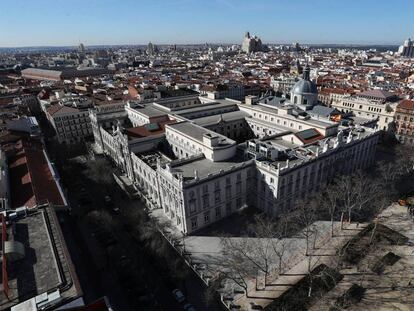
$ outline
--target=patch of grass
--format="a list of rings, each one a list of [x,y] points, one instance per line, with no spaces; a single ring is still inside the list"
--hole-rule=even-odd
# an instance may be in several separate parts
[[[344,294],[337,299],[333,307],[330,308],[330,311],[337,311],[348,308],[348,307],[361,301],[365,292],[366,289],[356,284],[353,284]]]
[[[264,309],[270,311],[306,311],[313,302],[318,300],[328,292],[333,289],[336,285],[344,276],[337,271],[323,264],[321,264],[311,271],[311,273],[305,276],[298,282]],[[312,284],[312,289],[310,297],[309,295],[309,289]]]
[[[385,266],[391,266],[395,264],[401,257],[391,252],[388,252],[387,254],[380,259],[372,266],[371,270],[375,273],[379,275],[382,274],[385,269]]]

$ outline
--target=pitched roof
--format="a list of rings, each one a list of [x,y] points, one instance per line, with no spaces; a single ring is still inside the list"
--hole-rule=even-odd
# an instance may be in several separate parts
[[[78,112],[80,111],[76,108],[65,106],[60,105],[58,104],[59,105],[54,105],[50,107],[47,109],[47,113],[52,116],[57,114],[58,116],[59,114],[74,113]]]
[[[407,99],[400,101],[400,102],[397,107],[398,108],[412,110],[414,110],[414,101],[412,100],[408,100]]]
[[[385,100],[389,98],[395,97],[395,94],[382,90],[376,89],[372,89],[374,90],[369,90],[362,92],[358,94],[357,95],[361,97],[374,97],[379,98]]]
[[[51,171],[47,160],[43,151],[43,147],[40,142],[22,139],[14,145],[15,154],[9,157],[9,165],[11,204],[13,208],[24,206],[31,208],[46,200],[51,203],[57,205],[63,205],[65,204]]]
[[[151,123],[147,124],[137,127],[126,129],[126,133],[130,139],[137,138],[141,138],[156,135],[161,134],[165,132],[165,125],[174,123],[177,121],[173,120],[168,120],[163,122],[155,123]]]
[[[310,112],[310,113],[318,115],[325,117],[328,117],[334,114],[340,114],[340,113],[336,108],[328,107],[320,105],[315,105],[317,106],[314,106]]]

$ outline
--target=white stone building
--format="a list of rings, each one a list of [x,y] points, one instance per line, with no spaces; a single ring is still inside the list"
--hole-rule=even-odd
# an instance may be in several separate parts
[[[342,97],[342,101],[332,103],[332,107],[336,108],[341,111],[346,113],[350,113],[357,117],[368,119],[377,120],[378,127],[382,130],[392,130],[396,108],[400,99],[394,94],[380,90],[370,90],[351,96]]]
[[[245,103],[228,99],[214,100],[202,97],[190,105],[179,105],[174,108],[154,103],[136,107],[128,106],[111,113],[110,121],[119,125],[111,127],[102,127],[100,113],[93,112],[92,122],[97,130],[96,138],[106,154],[111,157],[135,184],[151,208],[160,208],[183,233],[190,234],[247,206],[256,206],[271,215],[276,215],[281,211],[291,208],[296,200],[313,194],[334,177],[368,167],[373,163],[379,132],[375,129],[359,127],[345,127],[326,119],[320,119],[308,113],[318,105],[316,88],[305,72],[303,78],[294,85],[290,100],[268,96],[259,100],[248,98]]]

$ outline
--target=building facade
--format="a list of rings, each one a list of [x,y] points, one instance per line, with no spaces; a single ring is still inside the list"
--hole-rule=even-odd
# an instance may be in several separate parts
[[[403,42],[405,43],[398,48],[398,54],[404,57],[406,57],[410,58],[414,57],[414,48],[412,40],[409,38]]]
[[[349,113],[361,118],[368,119],[377,120],[377,124],[380,129],[385,131],[389,130],[393,130],[394,122],[394,117],[399,100],[399,98],[394,94],[380,90],[370,90],[351,96],[343,97],[342,101],[338,103],[332,103],[332,107],[336,108],[343,113]]]
[[[246,53],[250,53],[255,52],[264,51],[268,50],[266,46],[262,44],[262,42],[260,38],[256,36],[251,36],[249,32],[246,32],[242,43],[242,51]]]
[[[93,134],[91,124],[89,117],[89,113],[87,109],[83,109],[83,110],[71,107],[63,106],[58,104],[48,108],[46,111],[46,117],[53,128],[54,128],[58,142],[61,143],[71,144],[83,141],[88,138],[91,138]]]
[[[396,136],[399,141],[406,144],[414,145],[414,100],[402,100],[398,105],[396,111],[395,117],[396,129]]]
[[[297,199],[306,198],[315,193],[336,176],[368,167],[373,163],[379,132],[375,129],[358,127],[348,128],[331,121],[318,119],[309,114],[317,104],[317,90],[304,72],[305,77],[292,88],[291,98],[297,98],[296,104],[290,100],[269,97],[241,102],[225,100],[216,101],[202,97],[191,105],[177,106],[175,110],[155,103],[139,106],[127,105],[109,113],[107,120],[118,125],[110,127],[102,125],[102,113],[92,112],[93,128],[97,130],[97,143],[115,162],[133,182],[151,208],[161,209],[176,227],[185,234],[190,234],[236,212],[246,206],[254,206],[273,216],[293,207]],[[159,125],[163,114],[172,122],[160,127],[159,132],[143,137],[133,137],[131,133],[138,133],[143,127],[152,128],[157,120]],[[229,137],[237,132],[247,127],[250,134],[238,143]],[[228,105],[234,105],[237,110],[223,111]],[[141,117],[140,121],[129,121],[137,114]],[[226,132],[223,126],[230,127]]]

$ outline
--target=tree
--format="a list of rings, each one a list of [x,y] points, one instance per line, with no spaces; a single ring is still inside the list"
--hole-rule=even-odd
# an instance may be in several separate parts
[[[400,145],[396,148],[396,167],[399,168],[401,175],[409,175],[413,173],[414,171],[414,146]]]
[[[104,228],[107,230],[112,230],[113,226],[113,223],[111,215],[110,215],[105,211],[97,210],[96,210],[89,212],[87,215],[88,221],[94,226]]]
[[[293,225],[291,222],[291,216],[287,213],[283,213],[285,214],[280,214],[278,220],[275,219],[264,214],[255,215],[255,221],[253,225],[248,227],[249,233],[258,238],[265,239],[270,243],[271,249],[273,253],[278,259],[278,273],[281,274],[283,273],[283,258],[285,254],[288,241],[286,237],[288,233],[288,227]]]
[[[328,211],[331,223],[331,235],[333,238],[334,234],[334,222],[338,207],[338,203],[340,199],[341,195],[341,194],[340,190],[336,184],[332,184],[327,187],[327,188],[322,194],[320,197],[320,202],[322,206],[322,208],[326,209]]]
[[[264,275],[265,281],[265,287],[267,283],[267,278],[270,271],[270,264],[272,259],[271,250],[270,239],[260,239],[242,238],[222,237],[221,241],[224,251],[224,256],[228,257],[230,261],[235,265],[244,265],[246,271],[256,271],[249,276],[253,278],[256,274],[256,283],[257,281],[257,271],[261,271]],[[241,269],[237,269],[238,272]]]
[[[352,214],[355,208],[357,195],[354,190],[353,181],[353,180],[352,176],[342,176],[336,179],[336,184],[341,195],[339,202],[343,212],[346,212],[348,215],[348,221],[351,222],[352,216]]]
[[[157,222],[155,219],[151,218],[145,222],[140,225],[139,233],[139,237],[152,252],[157,255],[163,257],[168,253],[170,246],[167,241],[165,237],[161,234],[167,225],[168,224]]]
[[[204,292],[204,301],[208,307],[209,306],[215,301],[218,292],[223,289],[223,287],[222,283],[226,281],[225,279],[225,275],[221,273],[219,273],[213,278],[212,278]]]
[[[96,160],[92,160],[88,161],[87,166],[88,164],[88,169],[87,171],[89,178],[96,182],[98,185],[102,185],[105,189],[104,189],[106,193],[108,192],[113,183],[112,168],[106,159],[102,158],[97,158]]]
[[[171,273],[171,276],[182,285],[179,287],[182,288],[184,292],[185,295],[187,295],[187,289],[186,278],[188,277],[189,273],[188,267],[185,264],[182,258],[176,257],[175,258],[170,256],[169,260],[167,260],[168,268]],[[170,247],[170,252],[174,251]]]
[[[366,214],[371,215],[371,206],[375,206],[379,201],[379,198],[383,195],[382,183],[375,179],[371,178],[366,174],[359,170],[357,173],[353,175],[352,180],[353,190],[355,194],[355,208],[360,215],[366,216]]]
[[[306,240],[306,245],[305,256],[310,256],[310,247],[313,238],[313,245],[315,245],[318,232],[318,227],[314,224],[318,219],[318,215],[320,212],[320,205],[317,197],[309,199],[309,201],[305,201],[301,200],[297,202],[295,210],[293,212],[293,216],[300,227],[303,228],[300,234]]]
[[[211,270],[210,272],[215,285],[224,283],[228,290],[228,283],[230,282],[243,289],[243,290],[247,297],[249,297],[249,281],[256,273],[258,269],[247,263],[245,258],[238,253],[230,251],[224,252],[223,256],[217,261],[216,265],[210,265],[206,268]]]

